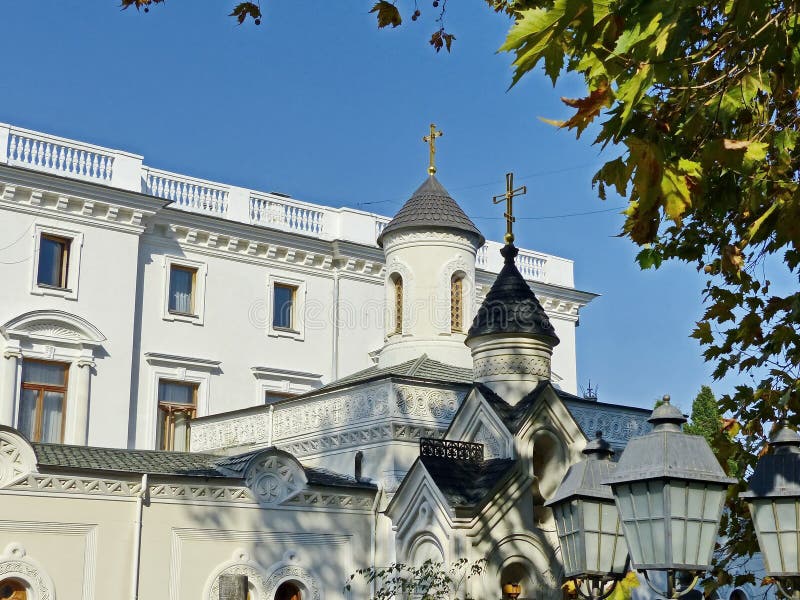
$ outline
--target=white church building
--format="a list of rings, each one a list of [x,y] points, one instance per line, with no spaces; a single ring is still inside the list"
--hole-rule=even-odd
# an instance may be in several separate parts
[[[53,600],[134,599],[218,600],[221,574],[247,575],[250,600],[370,598],[369,585],[344,586],[355,569],[401,563],[487,559],[485,575],[465,583],[475,598],[500,598],[502,583],[521,583],[523,598],[559,598],[559,552],[550,511],[542,506],[597,429],[617,449],[648,428],[648,411],[577,397],[575,330],[581,309],[596,296],[576,288],[570,260],[487,240],[432,173],[393,217],[308,203],[278,193],[245,189],[148,167],[141,156],[0,124],[0,600]]]

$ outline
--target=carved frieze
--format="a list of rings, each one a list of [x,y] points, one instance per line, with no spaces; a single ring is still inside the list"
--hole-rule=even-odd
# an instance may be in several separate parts
[[[272,598],[280,584],[286,581],[296,581],[302,584],[308,591],[308,597],[312,600],[320,600],[321,596],[319,584],[314,576],[308,570],[301,566],[297,565],[285,565],[277,569],[271,574],[267,580],[266,586],[268,595],[264,598]],[[306,592],[302,596],[306,598]]]
[[[647,421],[647,414],[638,415],[624,410],[616,410],[607,406],[592,408],[585,408],[577,407],[570,405],[569,410],[573,417],[586,435],[590,436],[597,431],[602,431],[605,439],[615,445],[625,445],[632,437],[647,434],[651,429],[651,425]]]
[[[204,451],[215,449],[240,446],[248,444],[265,443],[269,440],[269,415],[265,411],[241,417],[213,422],[202,422],[195,425],[191,428],[191,447],[193,451]]]
[[[550,374],[550,361],[543,357],[535,356],[513,355],[508,355],[504,356],[492,356],[475,358],[474,363],[475,378],[479,379],[484,377],[508,374],[532,374],[544,378],[549,378]]]
[[[399,415],[428,419],[449,423],[452,419],[466,394],[460,391],[405,385],[396,385],[395,389],[396,395],[396,407]]]
[[[340,427],[389,415],[388,392],[385,384],[332,397],[311,400],[305,404],[294,403],[276,408],[273,419],[274,440],[286,439],[307,433],[316,432],[329,428]]]
[[[260,504],[277,505],[298,492],[305,487],[307,481],[302,467],[291,457],[282,453],[265,452],[253,458],[245,473],[245,482]]]

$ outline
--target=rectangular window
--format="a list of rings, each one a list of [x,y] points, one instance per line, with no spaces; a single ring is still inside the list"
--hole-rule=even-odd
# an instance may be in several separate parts
[[[189,451],[190,420],[196,416],[197,395],[198,385],[194,383],[187,383],[164,380],[160,380],[158,386],[158,418],[157,449],[164,450]]]
[[[277,283],[273,287],[273,328],[278,329],[291,330],[295,329],[294,307],[295,303],[296,287]]]
[[[190,315],[195,315],[195,289],[197,269],[178,265],[170,265],[169,294],[169,302],[168,306],[169,312]]]
[[[63,439],[64,409],[68,378],[68,364],[25,359],[23,363],[20,409],[18,427],[30,440],[36,442],[61,443]]]
[[[41,286],[48,286],[67,290],[68,278],[69,256],[71,241],[70,239],[42,233],[40,238],[38,263],[37,284]]]

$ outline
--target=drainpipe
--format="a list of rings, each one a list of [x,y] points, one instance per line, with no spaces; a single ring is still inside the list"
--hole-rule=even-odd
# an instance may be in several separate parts
[[[267,437],[268,446],[272,446],[274,437],[273,435],[274,413],[274,405],[270,403],[269,408],[269,418],[268,416],[269,423]]]
[[[340,290],[339,275],[339,269],[335,267],[333,277],[333,294],[332,305],[333,309],[332,320],[332,338],[331,381],[336,381],[338,378],[338,360],[339,338],[339,294]]]
[[[376,567],[376,543],[379,511],[380,501],[383,494],[383,486],[382,482],[378,482],[378,488],[372,510],[373,521],[372,525],[370,545],[370,565],[374,570]],[[371,593],[370,597],[374,598],[376,593],[376,582],[374,578],[370,583]]]
[[[138,600],[140,566],[141,558],[142,523],[144,500],[146,496],[148,487],[148,476],[145,472],[142,476],[140,493],[138,494],[136,502],[136,517],[134,525],[133,556],[133,566],[131,584],[131,600]]]

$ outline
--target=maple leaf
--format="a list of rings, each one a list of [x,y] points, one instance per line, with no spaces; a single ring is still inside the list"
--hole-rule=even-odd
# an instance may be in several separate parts
[[[561,128],[576,129],[579,137],[585,128],[601,113],[602,109],[611,106],[613,99],[613,93],[606,82],[601,82],[595,89],[591,90],[589,96],[582,98],[574,99],[562,97],[562,102],[568,106],[577,109],[576,113],[561,125]]]
[[[402,19],[398,9],[394,4],[385,0],[379,0],[372,8],[369,12],[372,13],[377,13],[378,27],[381,28],[391,25],[393,28],[398,26],[402,23]]]

